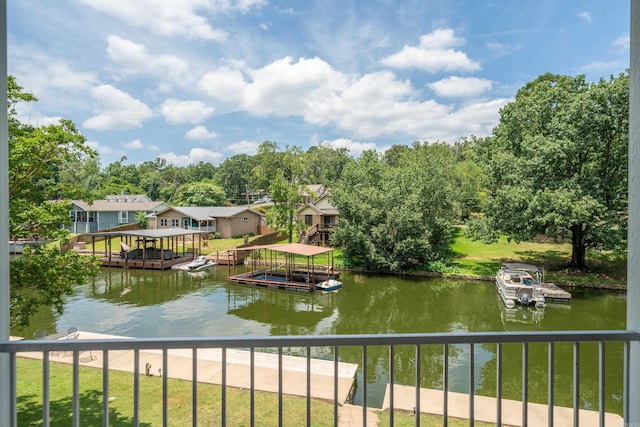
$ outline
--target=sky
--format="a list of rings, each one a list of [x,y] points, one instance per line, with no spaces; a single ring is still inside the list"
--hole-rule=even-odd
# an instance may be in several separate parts
[[[499,109],[513,100],[519,88],[544,73],[586,76],[589,82],[618,75],[629,67],[629,0],[310,0],[7,0],[8,68],[19,84],[38,98],[38,102],[18,107],[19,120],[36,125],[55,123],[61,118],[72,120],[98,153],[103,167],[126,156],[125,164],[136,164],[161,158],[179,167],[204,161],[217,165],[235,154],[254,154],[262,141],[275,141],[281,149],[328,144],[335,148],[347,148],[354,158],[370,148],[382,151],[395,144],[411,145],[414,141],[453,143],[464,137],[490,135],[499,120]]]

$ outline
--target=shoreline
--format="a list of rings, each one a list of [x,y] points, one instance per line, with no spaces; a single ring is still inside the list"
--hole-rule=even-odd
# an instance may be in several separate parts
[[[491,282],[495,281],[495,277],[469,274],[447,273],[441,273],[421,271],[410,272],[406,271],[396,273],[387,271],[374,271],[353,267],[343,267],[339,271],[346,271],[370,274],[378,274],[400,276],[430,277],[439,278]],[[553,282],[558,286],[562,288],[575,289],[586,289],[610,291],[614,291],[618,292],[627,290],[627,286],[622,284],[596,284],[592,283],[580,284],[572,282]]]

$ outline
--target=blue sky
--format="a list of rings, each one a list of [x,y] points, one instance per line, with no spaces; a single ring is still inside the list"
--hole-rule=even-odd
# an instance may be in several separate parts
[[[321,143],[347,148],[354,157],[367,149],[383,150],[392,145],[420,141],[452,143],[467,135],[488,136],[498,121],[500,108],[511,101],[520,87],[546,72],[571,75],[584,74],[593,81],[623,72],[629,65],[629,0],[569,0],[417,0],[413,1],[369,0],[283,1],[255,0],[8,0],[9,72],[40,101],[20,108],[20,120],[41,126],[63,117],[74,121],[100,155],[103,167],[125,155],[131,164],[161,157],[178,166],[205,161],[217,165],[234,154],[254,154],[261,141],[276,141],[282,149],[295,145],[305,149]]]

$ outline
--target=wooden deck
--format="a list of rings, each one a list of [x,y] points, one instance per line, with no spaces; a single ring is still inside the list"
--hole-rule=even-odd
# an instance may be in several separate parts
[[[541,284],[541,285],[545,299],[545,301],[552,302],[570,302],[572,297],[570,293],[562,289],[556,285],[552,283],[545,283],[547,282]]]

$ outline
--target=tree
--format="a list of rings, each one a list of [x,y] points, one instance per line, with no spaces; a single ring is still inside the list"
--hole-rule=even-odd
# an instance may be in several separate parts
[[[23,91],[12,76],[8,78],[9,117],[9,219],[10,235],[14,238],[22,238],[65,241],[69,233],[59,225],[69,223],[69,204],[62,202],[49,202],[62,193],[62,189],[53,177],[68,162],[74,162],[97,154],[85,145],[85,138],[77,130],[74,124],[67,120],[60,120],[59,124],[39,127],[23,124],[16,118],[15,103],[37,101],[33,95]],[[59,312],[63,309],[64,298],[74,292],[74,285],[81,283],[99,271],[100,261],[94,257],[84,257],[73,251],[62,253],[58,248],[40,245],[26,249],[22,256],[10,261],[10,317],[12,326],[26,326],[40,305],[52,306]]]
[[[346,166],[341,179],[333,188],[330,199],[340,212],[340,222],[333,232],[332,239],[334,243],[343,245],[343,252],[348,259],[373,270],[402,271],[446,259],[450,234],[451,222],[454,217],[453,205],[457,193],[452,189],[454,161],[451,149],[443,144],[432,145],[416,143],[412,149],[398,150],[392,166],[375,151],[367,151],[356,161]]]
[[[197,182],[185,184],[179,187],[175,196],[172,200],[172,203],[179,206],[220,206],[224,205],[226,198],[224,190],[213,182],[205,181]]]
[[[519,90],[514,102],[504,107],[491,145],[484,154],[483,164],[490,178],[491,197],[487,200],[484,217],[470,224],[470,236],[493,242],[500,233],[518,242],[531,239],[539,233],[560,239],[570,239],[572,246],[571,269],[585,269],[586,249],[614,249],[624,247],[627,225],[627,173],[629,78],[626,73],[594,83],[586,82],[584,76],[573,77],[549,74],[542,75]]]
[[[246,203],[246,199],[242,196],[249,188],[252,179],[254,167],[256,166],[256,160],[255,156],[250,156],[246,154],[238,154],[226,159],[216,170],[215,179],[224,189],[229,199],[234,203]]]

